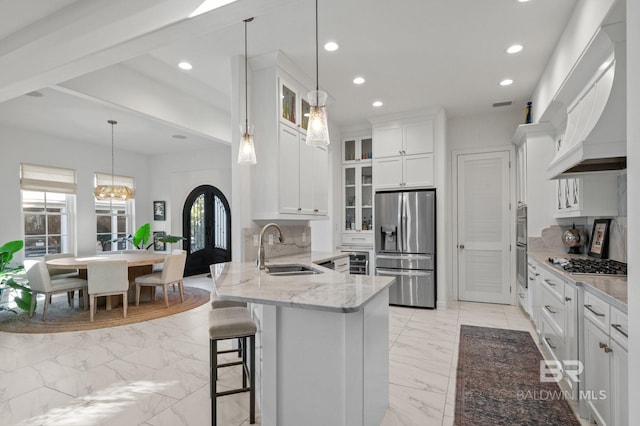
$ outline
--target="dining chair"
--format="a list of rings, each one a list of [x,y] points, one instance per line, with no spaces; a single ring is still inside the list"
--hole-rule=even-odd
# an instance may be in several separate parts
[[[163,268],[163,263],[159,264],[154,264],[152,268],[152,272],[161,272]],[[183,254],[183,252],[186,256],[186,250],[178,249],[173,249],[171,253],[172,254]],[[174,292],[175,290],[175,284],[172,284],[172,288]]]
[[[61,269],[53,268],[47,265],[48,270],[52,280],[56,280],[66,278],[79,278],[79,273],[77,269],[69,268],[71,269]],[[49,260],[55,259],[66,258],[70,258],[75,256],[70,253],[51,253],[44,256],[45,265]],[[67,297],[69,305],[72,306],[75,293],[75,291],[71,291],[67,293]],[[80,298],[83,295],[79,295]]]
[[[65,269],[60,269],[54,268],[47,266],[50,275],[52,279],[69,278],[78,278],[78,270],[73,268]],[[46,254],[44,257],[44,262],[55,259],[75,257],[72,253],[54,253],[52,254]]]
[[[127,293],[129,288],[128,271],[128,262],[125,260],[100,260],[87,263],[88,285],[88,289],[90,304],[90,321],[94,322],[94,315],[96,311],[96,298],[103,296],[122,295],[123,301],[123,310],[124,318],[126,318],[128,305]]]
[[[87,291],[88,285],[87,280],[76,278],[62,278],[55,280],[51,279],[47,266],[43,261],[38,261],[32,264],[30,261],[25,261],[25,268],[27,271],[27,278],[32,292],[32,296],[29,314],[29,318],[33,316],[37,294],[44,294],[45,298],[43,310],[43,320],[46,320],[46,314],[53,294],[79,290],[83,290],[84,306],[86,310],[87,304]]]
[[[181,253],[177,254],[171,254],[166,257],[162,271],[154,272],[150,274],[140,276],[135,279],[136,289],[136,306],[139,305],[140,290],[141,286],[151,286],[154,288],[161,285],[163,286],[164,301],[167,308],[169,305],[167,287],[170,284],[178,284],[181,302],[184,302],[184,290],[183,281],[184,269],[186,261],[186,253]],[[155,300],[155,293],[152,291],[152,300]]]

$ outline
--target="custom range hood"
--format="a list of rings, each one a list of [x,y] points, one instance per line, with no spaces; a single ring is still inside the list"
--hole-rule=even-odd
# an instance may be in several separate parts
[[[624,24],[602,27],[590,46],[591,56],[587,54],[583,58],[592,64],[591,70],[598,68],[583,88],[566,109],[566,120],[560,121],[556,146],[557,152],[547,171],[548,179],[558,179],[584,173],[613,171],[626,169],[626,44],[624,40]]]

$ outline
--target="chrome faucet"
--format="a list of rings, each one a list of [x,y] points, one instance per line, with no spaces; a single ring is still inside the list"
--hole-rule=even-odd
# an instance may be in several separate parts
[[[257,259],[257,266],[259,270],[265,269],[265,256],[264,239],[264,235],[268,228],[274,227],[278,230],[280,243],[284,243],[284,239],[283,232],[281,228],[278,224],[274,223],[267,223],[262,229],[259,235],[259,241]]]

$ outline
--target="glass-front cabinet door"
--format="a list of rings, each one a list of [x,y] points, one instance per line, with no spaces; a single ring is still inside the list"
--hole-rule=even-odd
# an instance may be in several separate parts
[[[364,161],[371,162],[372,156],[372,137],[359,137],[357,138],[349,138],[343,140],[343,163],[347,164],[353,162],[359,162]]]
[[[298,95],[293,86],[283,80],[280,80],[281,120],[287,123],[295,126],[298,124],[297,119],[298,99]]]
[[[373,187],[372,164],[355,164],[343,167],[343,195],[344,209],[343,242],[348,243],[356,243],[367,244],[372,242],[373,216],[373,202],[374,198]]]

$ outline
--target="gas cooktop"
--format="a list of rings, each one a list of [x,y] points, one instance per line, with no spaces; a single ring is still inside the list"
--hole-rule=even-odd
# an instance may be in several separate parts
[[[584,258],[572,259],[550,257],[548,261],[556,267],[563,270],[568,273],[578,275],[614,275],[623,277],[627,275],[627,264],[625,263],[609,259]]]

